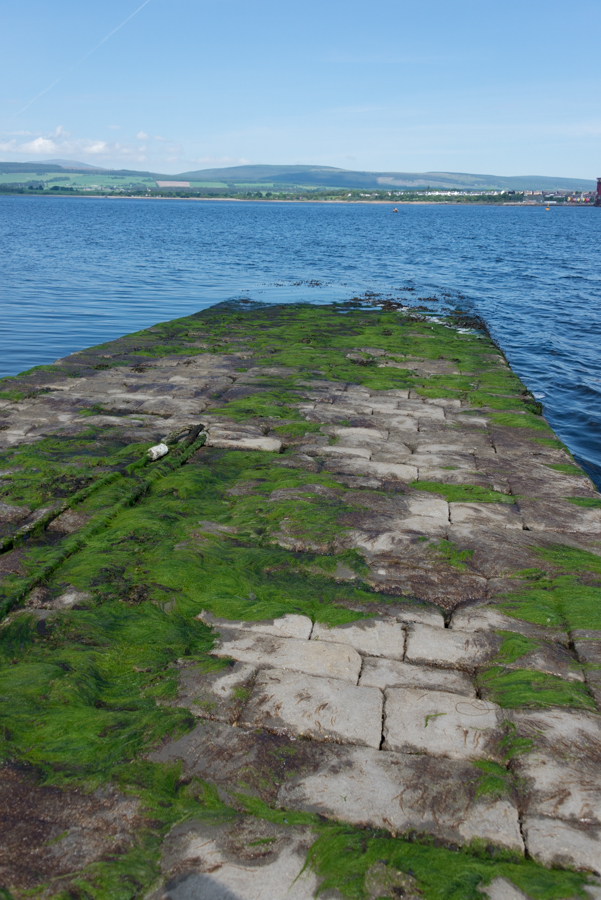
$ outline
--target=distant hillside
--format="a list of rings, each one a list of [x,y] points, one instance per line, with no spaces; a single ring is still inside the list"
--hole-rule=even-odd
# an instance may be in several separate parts
[[[593,190],[597,184],[592,180],[542,176],[503,176],[442,172],[411,173],[403,172],[371,172],[346,170],[329,167],[307,166],[276,166],[248,165],[226,168],[199,170],[180,174],[177,178],[198,181],[223,181],[227,183],[265,183],[287,185],[336,187],[354,189],[421,188],[428,187],[503,190]]]
[[[96,174],[110,180],[111,177],[129,178],[146,182],[158,180],[221,184],[225,187],[247,186],[308,189],[312,188],[365,189],[371,190],[440,188],[449,189],[494,190],[549,190],[590,191],[595,189],[595,180],[532,175],[516,176],[502,176],[446,172],[378,172],[356,171],[324,166],[251,165],[206,169],[170,174],[124,169],[105,169],[70,160],[51,160],[43,162],[0,162],[0,183],[4,174],[14,178],[20,173],[41,178],[46,174],[73,173],[79,176]]]

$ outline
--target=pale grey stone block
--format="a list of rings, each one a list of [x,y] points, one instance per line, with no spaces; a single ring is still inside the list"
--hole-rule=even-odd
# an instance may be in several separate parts
[[[394,687],[400,687],[424,689],[447,692],[472,697],[476,696],[475,688],[471,680],[466,674],[454,671],[415,665],[390,659],[382,659],[365,657],[359,683],[361,685],[377,687],[383,690]]]
[[[504,878],[496,877],[488,886],[478,888],[490,900],[529,900],[531,899],[508,880]]]
[[[241,721],[245,726],[258,726],[281,733],[309,736],[316,740],[360,744],[378,749],[381,741],[383,696],[377,688],[354,686],[332,678],[320,678],[288,671],[271,669],[260,672],[256,680],[248,702],[242,714]]]
[[[285,828],[274,828],[257,821],[246,826],[234,819],[232,824],[213,826],[203,822],[189,821],[175,827],[164,842],[161,866],[165,882],[148,896],[146,900],[277,900],[314,900],[320,879],[310,870],[303,871],[307,852],[315,836],[305,829],[291,831]]]
[[[417,624],[409,628],[406,647],[406,660],[411,662],[446,667],[452,667],[472,670],[490,660],[497,652],[501,642],[497,636],[484,633],[435,628]]]
[[[418,623],[444,629],[445,622],[442,612],[436,608],[426,608],[410,605],[400,608],[395,605],[393,613],[397,620],[406,623]]]
[[[222,639],[212,652],[219,657],[228,657],[262,667],[266,666],[287,669],[328,678],[333,678],[357,684],[361,666],[361,656],[351,647],[339,644],[315,641],[303,641],[266,635],[234,631],[230,633],[223,632]]]
[[[384,731],[385,749],[421,753],[457,759],[478,759],[496,754],[495,740],[499,738],[500,713],[497,705],[492,702],[462,697],[449,692],[404,688],[391,688],[386,691]]]
[[[205,446],[226,449],[255,450],[280,453],[282,447],[282,443],[279,439],[270,437],[253,437],[241,436],[237,438],[221,437],[217,434],[209,434]]]
[[[449,507],[447,502],[440,498],[419,496],[413,496],[406,499],[407,507],[412,516],[429,517],[439,519],[446,523],[449,521]]]
[[[591,870],[597,874],[601,873],[601,828],[584,825],[578,826],[576,822],[571,824],[556,818],[531,816],[524,818],[523,829],[527,848],[533,859],[545,865],[570,866],[579,869]]]
[[[313,626],[311,619],[307,616],[295,614],[288,614],[272,620],[247,621],[241,620],[230,620],[216,617],[211,613],[203,610],[197,617],[207,624],[218,629],[234,630],[252,633],[259,633],[288,638],[294,638],[307,641],[310,637]]]
[[[315,623],[311,637],[312,641],[318,640],[349,645],[362,654],[371,656],[386,657],[395,660],[402,660],[404,654],[405,638],[405,629],[394,619],[382,619],[370,618],[330,628],[327,624]]]
[[[526,787],[525,808],[528,815],[558,817],[601,825],[601,757],[598,752],[591,758],[581,753],[576,756],[566,755],[560,743],[554,753],[550,750],[534,751],[517,757],[514,763],[514,770],[523,780]]]
[[[282,786],[278,795],[279,805],[308,811],[361,826],[383,828],[394,833],[410,831],[427,832],[443,839],[467,843],[474,838],[482,838],[495,844],[523,852],[517,810],[509,800],[476,797],[474,769],[467,763],[394,752],[381,752],[357,747],[347,748],[333,760],[325,762],[316,773],[297,777]]]

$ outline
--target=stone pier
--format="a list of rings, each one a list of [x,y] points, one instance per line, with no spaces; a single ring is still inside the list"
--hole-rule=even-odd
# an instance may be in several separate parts
[[[437,317],[394,303],[357,301],[329,306],[226,304],[78,353],[0,384],[0,897],[147,898],[154,900],[305,900],[312,898],[499,900],[601,898],[601,496],[547,424],[538,405],[479,323],[458,315]]]

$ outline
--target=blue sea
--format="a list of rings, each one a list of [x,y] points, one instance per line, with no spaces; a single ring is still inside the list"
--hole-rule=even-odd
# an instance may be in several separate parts
[[[326,302],[377,293],[417,304],[419,296],[440,298],[428,305],[432,310],[458,306],[481,315],[519,376],[542,403],[547,420],[601,487],[601,209],[420,205],[399,207],[396,215],[389,204],[336,204],[25,197],[0,197],[0,375],[14,374],[83,348],[233,298],[245,297],[266,302]]]

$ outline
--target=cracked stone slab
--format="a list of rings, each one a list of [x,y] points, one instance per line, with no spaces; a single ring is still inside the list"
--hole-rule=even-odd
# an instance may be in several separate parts
[[[314,625],[309,617],[296,614],[289,614],[270,620],[249,621],[239,620],[229,620],[216,617],[211,613],[203,610],[197,617],[208,625],[218,630],[222,629],[265,634],[288,638],[295,638],[301,640],[309,640]]]
[[[356,685],[359,677],[361,666],[361,656],[351,647],[333,643],[280,638],[274,636],[234,631],[228,633],[224,629],[221,633],[221,640],[211,653],[219,657],[228,657],[262,667],[266,666],[291,670],[301,673],[346,681]]]
[[[524,819],[523,828],[526,845],[532,858],[546,866],[567,866],[591,871],[597,874],[601,874],[601,828],[565,822],[559,819],[536,816],[529,816]]]
[[[333,627],[320,623],[315,624],[311,637],[312,641],[318,641],[332,642],[349,645],[363,655],[383,657],[398,660],[403,660],[405,641],[405,631],[402,625],[392,619],[379,619],[371,618]]]
[[[212,824],[196,820],[187,821],[174,827],[162,845],[161,871],[164,883],[149,895],[147,900],[271,900],[280,897],[284,900],[314,900],[320,879],[310,870],[303,871],[308,850],[315,836],[306,828],[292,830],[283,826],[277,826],[255,817],[236,817],[226,823]],[[337,892],[327,892],[331,898],[341,897]]]
[[[363,748],[346,748],[334,760],[325,759],[317,771],[303,778],[293,778],[282,786],[278,795],[279,806],[308,811],[361,826],[384,828],[395,833],[404,833],[408,831],[427,832],[446,841],[468,842],[477,837],[523,853],[517,810],[511,801],[477,797],[477,771],[469,763],[394,752],[379,752]]]
[[[450,692],[405,688],[391,688],[386,691],[384,730],[384,749],[415,753],[427,753],[433,756],[444,756],[454,759],[478,759],[497,755],[496,744],[500,737],[499,727],[501,719],[501,709],[492,702],[462,697]]]
[[[241,723],[247,727],[258,726],[280,733],[306,736],[316,740],[358,744],[379,748],[381,742],[383,697],[378,688],[358,687],[332,678],[322,678],[281,670],[270,669],[260,672],[257,677],[248,702],[241,716]]]
[[[358,685],[377,687],[383,690],[393,687],[402,687],[444,691],[470,697],[476,697],[476,692],[473,682],[466,674],[455,671],[416,665],[391,659],[385,659],[365,657]]]
[[[501,643],[500,637],[486,633],[434,628],[424,625],[414,625],[409,628],[406,647],[405,660],[419,664],[472,670],[491,660],[499,650]]]

